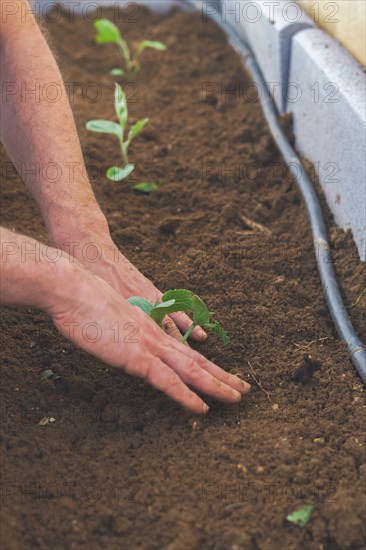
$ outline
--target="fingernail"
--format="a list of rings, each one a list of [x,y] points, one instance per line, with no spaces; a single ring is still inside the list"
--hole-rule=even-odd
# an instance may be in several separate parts
[[[207,404],[203,403],[202,409],[202,413],[205,414],[209,411],[209,406]]]
[[[245,391],[248,391],[246,392],[250,391],[251,387],[252,386],[248,383],[244,381],[242,381],[242,383],[244,387]]]
[[[239,401],[242,399],[242,394],[239,392],[235,390],[234,391],[233,389],[232,394],[238,402]]]
[[[200,339],[202,341],[206,341],[208,337],[207,333],[200,327],[198,325],[193,331],[193,333],[192,333],[195,337]]]

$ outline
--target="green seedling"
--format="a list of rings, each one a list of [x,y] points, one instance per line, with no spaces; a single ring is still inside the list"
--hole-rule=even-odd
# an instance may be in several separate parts
[[[112,43],[116,45],[122,56],[125,63],[126,71],[120,68],[116,68],[112,69],[111,74],[114,76],[132,75],[137,73],[141,70],[141,66],[139,59],[142,53],[146,48],[150,48],[161,51],[165,51],[167,48],[162,42],[146,40],[140,42],[135,52],[131,53],[126,41],[123,38],[119,29],[113,22],[108,19],[100,19],[94,23],[95,27],[97,31],[96,42],[100,44]]]
[[[165,182],[165,180],[160,178],[155,182],[145,182],[139,183],[133,186],[133,189],[144,194],[149,194],[159,188],[159,186],[163,185]]]
[[[57,375],[52,369],[48,369],[44,371],[43,371],[41,375],[41,377],[42,379],[55,381],[61,379],[61,376]]]
[[[115,99],[114,104],[119,123],[107,120],[92,120],[87,122],[86,127],[88,130],[99,133],[104,133],[112,135],[118,138],[120,146],[121,154],[124,167],[122,168],[115,166],[109,168],[106,175],[112,182],[121,181],[129,176],[135,170],[135,165],[129,163],[128,156],[128,152],[129,146],[133,139],[143,130],[149,119],[147,118],[140,120],[130,128],[127,139],[125,141],[125,133],[128,120],[128,112],[126,96],[119,84],[116,84],[115,91]]]
[[[149,194],[156,190],[158,188],[158,184],[153,182],[143,182],[133,186],[133,189],[140,192],[145,194]]]
[[[310,504],[299,508],[293,512],[288,515],[287,515],[286,519],[290,522],[301,527],[304,527],[309,521],[314,508],[314,504]]]
[[[168,291],[163,294],[161,304],[157,300],[154,305],[142,297],[133,297],[128,300],[131,304],[140,308],[146,313],[162,328],[162,324],[165,316],[177,312],[192,313],[193,319],[193,323],[182,338],[182,342],[186,341],[196,326],[200,326],[204,329],[207,329],[220,338],[225,345],[229,343],[230,339],[227,333],[221,326],[219,322],[209,322],[213,314],[209,311],[203,300],[196,295],[191,291],[182,289]]]

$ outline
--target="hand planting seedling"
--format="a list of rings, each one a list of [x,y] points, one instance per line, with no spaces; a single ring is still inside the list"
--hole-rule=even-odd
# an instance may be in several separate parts
[[[186,341],[196,326],[200,326],[204,329],[208,329],[216,335],[221,338],[225,345],[229,343],[230,339],[227,333],[218,322],[210,322],[210,319],[213,314],[208,309],[203,300],[196,295],[191,291],[182,289],[170,290],[163,294],[161,303],[157,302],[153,304],[141,297],[132,297],[128,300],[131,304],[140,308],[146,313],[162,328],[163,319],[168,315],[178,312],[192,313],[193,317],[193,322],[191,326],[182,338],[182,342]]]
[[[100,19],[94,23],[96,29],[98,33],[96,37],[96,42],[99,44],[114,43],[122,55],[126,66],[126,72],[128,76],[138,73],[141,69],[139,61],[140,56],[146,48],[150,48],[162,51],[165,51],[167,48],[162,42],[145,40],[140,42],[135,52],[132,54],[126,42],[123,38],[117,26],[111,21],[107,19]],[[115,76],[121,76],[125,74],[124,69],[116,68],[111,70],[111,74]]]
[[[122,158],[124,164],[124,168],[114,166],[109,168],[106,175],[111,181],[121,181],[129,176],[133,172],[135,168],[134,164],[130,164],[128,158],[128,149],[131,142],[142,130],[148,121],[148,117],[139,121],[131,127],[125,142],[125,134],[128,118],[128,112],[126,96],[120,85],[116,84],[115,93],[115,110],[120,123],[118,123],[107,120],[92,120],[87,122],[86,127],[88,130],[99,133],[105,133],[116,136],[119,140]]]

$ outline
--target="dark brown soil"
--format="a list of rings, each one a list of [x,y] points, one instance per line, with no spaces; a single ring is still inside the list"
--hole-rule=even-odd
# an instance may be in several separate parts
[[[129,90],[131,121],[150,116],[150,124],[131,147],[131,159],[137,162],[136,181],[165,181],[160,189],[148,197],[134,193],[130,183],[110,183],[104,175],[107,168],[118,161],[118,146],[113,139],[85,131],[85,122],[92,118],[113,118],[113,79],[107,71],[120,63],[114,46],[95,46],[92,22],[76,18],[72,24],[65,15],[47,27],[66,81],[78,83],[72,103],[85,156],[98,200],[109,219],[113,237],[125,254],[162,289],[185,286],[198,292],[218,315],[233,340],[227,349],[213,339],[198,348],[224,368],[240,374],[254,385],[251,395],[235,410],[213,402],[207,418],[196,418],[138,380],[118,376],[59,336],[46,315],[29,309],[2,309],[3,487],[2,546],[4,550],[53,549],[91,550],[104,549],[231,550],[360,549],[364,546],[363,519],[364,434],[362,386],[336,334],[322,294],[304,204],[275,147],[258,103],[247,93],[242,101],[218,94],[203,102],[201,93],[207,82],[247,90],[249,79],[221,31],[212,23],[204,24],[198,15],[175,12],[161,17],[139,9],[138,23],[121,25],[129,42],[144,38],[166,41],[169,48],[166,54],[150,51],[144,55],[144,69]],[[43,240],[47,239],[40,215],[18,176],[7,173],[2,185],[3,225]],[[351,237],[337,229],[326,213],[336,267],[346,305],[354,303],[365,285],[365,266],[360,264]],[[315,503],[314,513],[305,528],[294,525],[284,519],[290,512],[307,503]],[[349,311],[360,336],[366,341],[365,297]],[[87,84],[97,82],[103,95],[94,103],[88,100]],[[267,227],[273,234],[252,231],[242,219],[243,215]],[[55,382],[41,380],[41,372],[51,367],[62,379]],[[56,422],[40,427],[39,420],[52,415]],[[237,179],[229,171],[242,170]],[[209,162],[209,177],[204,171]]]

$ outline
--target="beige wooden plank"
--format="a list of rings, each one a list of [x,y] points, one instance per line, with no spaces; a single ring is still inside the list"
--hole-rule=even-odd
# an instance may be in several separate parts
[[[335,1],[325,0],[298,0],[298,2],[314,20],[318,25],[340,41],[365,67],[366,65],[366,0],[339,0]]]

